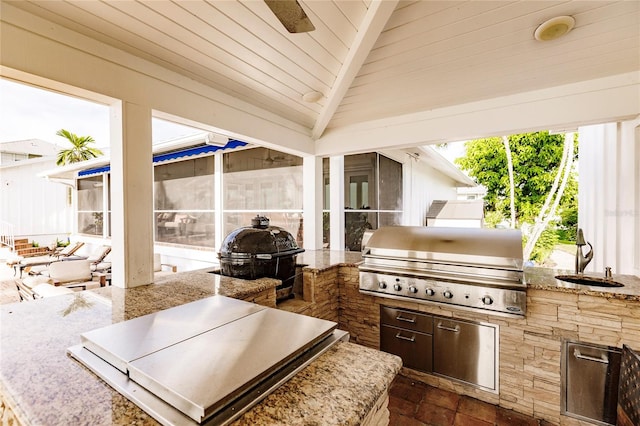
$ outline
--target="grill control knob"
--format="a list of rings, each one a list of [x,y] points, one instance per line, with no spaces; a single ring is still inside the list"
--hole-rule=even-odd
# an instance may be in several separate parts
[[[402,289],[402,287],[399,283],[395,283],[394,286],[394,290],[399,291],[403,290]]]
[[[387,286],[386,282],[382,281],[381,280],[378,284],[378,287],[381,289],[386,289],[387,287]]]
[[[426,295],[428,296],[432,296],[436,293],[435,292],[433,289],[429,288],[428,288],[426,290]]]
[[[487,305],[491,305],[493,302],[493,300],[491,296],[486,295],[481,299],[484,304]]]
[[[444,297],[448,299],[451,299],[453,297],[453,293],[449,290],[446,290],[443,294]]]
[[[418,291],[418,289],[414,286],[410,286],[409,289],[410,292],[413,293],[417,293]]]

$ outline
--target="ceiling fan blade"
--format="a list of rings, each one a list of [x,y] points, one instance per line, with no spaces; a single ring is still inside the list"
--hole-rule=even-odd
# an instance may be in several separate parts
[[[297,0],[264,0],[267,5],[287,30],[289,33],[301,33],[315,30],[315,28],[300,5]]]

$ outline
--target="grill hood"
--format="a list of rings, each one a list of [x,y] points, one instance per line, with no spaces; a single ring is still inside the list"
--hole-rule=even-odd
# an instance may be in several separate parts
[[[370,237],[363,250],[363,256],[366,263],[373,258],[383,259],[426,262],[486,268],[493,267],[504,270],[521,271],[523,267],[522,237],[519,230],[473,228],[427,227],[407,226],[391,226],[378,229]]]
[[[375,231],[363,245],[363,263],[359,266],[360,292],[372,295],[394,299],[451,305],[460,308],[502,315],[524,315],[526,311],[526,286],[523,281],[522,237],[519,230],[471,228],[394,226],[381,228]]]

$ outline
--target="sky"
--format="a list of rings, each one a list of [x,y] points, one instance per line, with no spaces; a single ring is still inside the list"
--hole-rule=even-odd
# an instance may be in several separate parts
[[[96,142],[95,147],[102,148],[109,148],[109,110],[108,106],[91,102],[22,84],[0,78],[0,142],[5,142],[29,139],[40,139],[57,145],[61,147],[69,147],[67,140],[56,135],[57,130],[65,129],[79,136],[92,136]],[[154,143],[202,132],[203,131],[158,119],[153,119],[152,127]]]
[[[461,157],[465,155],[465,149],[464,145],[466,141],[460,141],[456,142],[450,142],[443,146],[431,145],[438,153],[452,162],[457,158]]]

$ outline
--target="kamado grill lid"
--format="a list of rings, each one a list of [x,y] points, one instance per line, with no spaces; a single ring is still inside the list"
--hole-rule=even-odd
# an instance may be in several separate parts
[[[227,235],[222,244],[218,255],[220,259],[230,258],[237,259],[248,259],[252,258],[263,259],[270,259],[283,256],[288,256],[303,252],[305,250],[298,247],[296,242],[292,235],[283,228],[269,225],[269,218],[259,215],[252,219],[252,226],[238,228]]]

